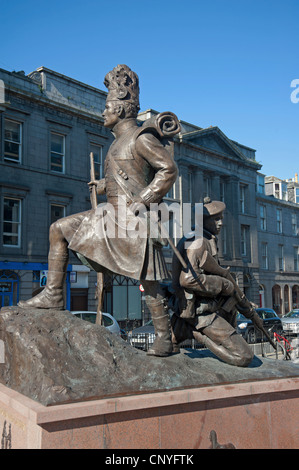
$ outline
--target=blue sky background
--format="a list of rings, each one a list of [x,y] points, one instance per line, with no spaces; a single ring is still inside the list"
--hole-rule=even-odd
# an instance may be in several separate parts
[[[1,0],[0,67],[10,71],[24,70],[27,75],[41,65],[104,90],[103,78],[116,64],[125,63],[139,74],[141,89],[141,108],[175,112],[180,119],[202,127],[217,126],[230,138],[257,150],[256,159],[263,164],[262,171],[266,174],[291,179],[299,169],[299,104],[291,103],[291,81],[299,78],[299,0],[182,0],[135,0],[66,0],[42,2],[35,0]]]

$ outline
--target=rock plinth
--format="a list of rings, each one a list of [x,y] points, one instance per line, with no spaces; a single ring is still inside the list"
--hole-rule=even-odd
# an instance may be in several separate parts
[[[177,354],[164,358],[149,356],[144,352],[136,349],[119,337],[111,333],[102,326],[89,323],[78,318],[67,311],[32,309],[24,309],[17,307],[7,307],[0,310],[0,339],[4,344],[4,362],[0,364],[0,382],[5,385],[44,405],[49,405],[107,397],[150,392],[233,382],[299,376],[299,366],[292,363],[259,358],[255,357],[249,367],[241,368],[223,363],[207,350],[199,351],[186,349]]]

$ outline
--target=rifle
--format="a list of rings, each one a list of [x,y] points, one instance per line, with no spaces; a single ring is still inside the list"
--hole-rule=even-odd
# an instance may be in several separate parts
[[[209,273],[223,277],[233,283],[235,290],[234,298],[233,299],[234,305],[241,304],[242,308],[242,312],[244,316],[252,321],[253,325],[261,331],[265,335],[272,347],[276,350],[277,348],[270,335],[268,331],[265,329],[261,319],[256,312],[251,302],[247,299],[245,295],[241,290],[230,272],[229,268],[222,268],[208,251],[205,251],[200,264],[200,268]],[[232,306],[229,298],[228,303],[230,307]],[[225,304],[221,307],[226,311]]]
[[[97,273],[97,277],[96,298],[98,299],[97,312],[96,320],[96,324],[102,324],[102,313],[103,295],[104,277],[102,273]],[[97,197],[96,188],[93,184],[92,186],[90,196],[92,209],[96,209],[97,205]],[[91,152],[90,155],[90,173],[91,181],[95,181],[94,158],[93,152]]]

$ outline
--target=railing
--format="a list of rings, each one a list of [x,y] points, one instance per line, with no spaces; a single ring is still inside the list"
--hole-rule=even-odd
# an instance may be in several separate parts
[[[154,333],[141,333],[134,335],[128,335],[128,342],[134,347],[146,351],[151,347],[154,341],[155,337]],[[253,353],[257,356],[262,356],[266,354],[268,357],[268,352],[274,351],[271,345],[266,341],[262,341],[258,342],[250,343],[250,347],[253,349]],[[194,339],[190,339],[183,342],[179,344],[181,348],[195,349],[198,350],[206,349],[206,347],[199,343]],[[293,352],[291,356],[291,360],[297,360],[299,363],[299,338],[293,338],[291,343],[293,347]]]
[[[133,347],[147,351],[152,345],[156,336],[152,333],[148,334],[149,333],[138,333],[140,334],[133,335],[129,335],[128,337],[128,341]],[[201,344],[200,344],[194,340],[196,339],[192,339],[188,340],[183,341],[185,342],[180,343],[180,347],[182,348],[201,349],[205,349],[205,347]]]

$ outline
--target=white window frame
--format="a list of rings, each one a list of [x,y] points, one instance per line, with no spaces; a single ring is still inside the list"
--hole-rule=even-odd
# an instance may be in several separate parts
[[[281,193],[281,188],[279,183],[273,183],[274,185],[274,194],[275,198],[280,199]]]
[[[280,209],[276,209],[276,228],[278,233],[282,233],[282,210]]]
[[[295,272],[299,272],[299,248],[298,246],[294,246],[294,270]]]
[[[251,256],[251,238],[250,225],[244,225],[241,225],[241,256],[243,257],[247,257],[247,261]]]
[[[243,215],[245,212],[246,207],[245,203],[246,191],[246,186],[242,184],[240,184],[240,211]]]
[[[18,198],[5,196],[3,199],[3,205],[2,209],[3,213],[2,236],[2,245],[3,247],[12,248],[20,248],[21,246],[21,232],[22,210],[22,200]],[[16,221],[6,221],[4,218],[4,210],[5,200],[11,200],[18,201],[19,203],[18,216],[18,220]],[[4,224],[17,224],[17,235],[12,235],[12,233],[10,232],[5,232],[4,229]],[[18,242],[17,244],[8,244],[4,243],[4,236],[9,236],[13,237],[17,236]]]
[[[98,167],[99,169],[99,178],[97,179],[101,179],[104,177],[103,164],[103,146],[94,142],[90,142],[90,152],[93,152],[94,155],[95,153],[93,150],[93,148],[99,149],[99,160],[101,161],[97,162],[94,158],[95,174],[98,172],[96,171]]]
[[[242,256],[246,256],[247,254],[247,245],[246,241],[247,235],[247,227],[243,225],[241,225],[241,254]]]
[[[261,230],[266,231],[267,227],[267,222],[266,215],[267,213],[266,206],[262,204],[260,206],[260,226]]]
[[[287,201],[288,199],[287,188],[287,184],[285,183],[281,183],[281,199]]]
[[[22,148],[23,134],[23,130],[22,123],[18,121],[8,118],[4,118],[4,161],[7,161],[20,164],[22,161]],[[13,123],[18,125],[19,127],[19,132],[20,138],[19,142],[15,141],[5,138],[6,121],[7,122],[13,122]],[[10,156],[5,156],[5,142],[13,143],[18,145],[18,160],[8,157]]]
[[[52,223],[61,218],[66,216],[66,206],[62,204],[54,203],[50,203],[50,223]],[[60,217],[54,221],[52,221],[51,212],[52,214],[52,207],[58,207],[63,208],[63,213],[62,217]]]
[[[262,269],[267,270],[269,269],[268,260],[268,243],[264,242],[263,242],[261,244],[261,253],[262,265]]]
[[[292,229],[292,233],[293,235],[297,235],[298,234],[297,219],[297,215],[296,213],[292,213],[291,217]]]
[[[65,174],[65,150],[66,146],[65,144],[66,136],[63,134],[55,131],[51,131],[50,134],[50,170],[52,173],[59,174]],[[63,153],[52,151],[52,135],[57,135],[63,138]],[[62,171],[59,171],[52,169],[52,154],[61,156],[62,158]]]
[[[175,200],[173,199],[175,199],[174,195],[175,191],[175,182],[173,185],[166,194],[165,197],[167,199]]]
[[[284,271],[285,267],[284,260],[284,246],[283,244],[279,244],[278,247],[278,266],[280,271]]]

